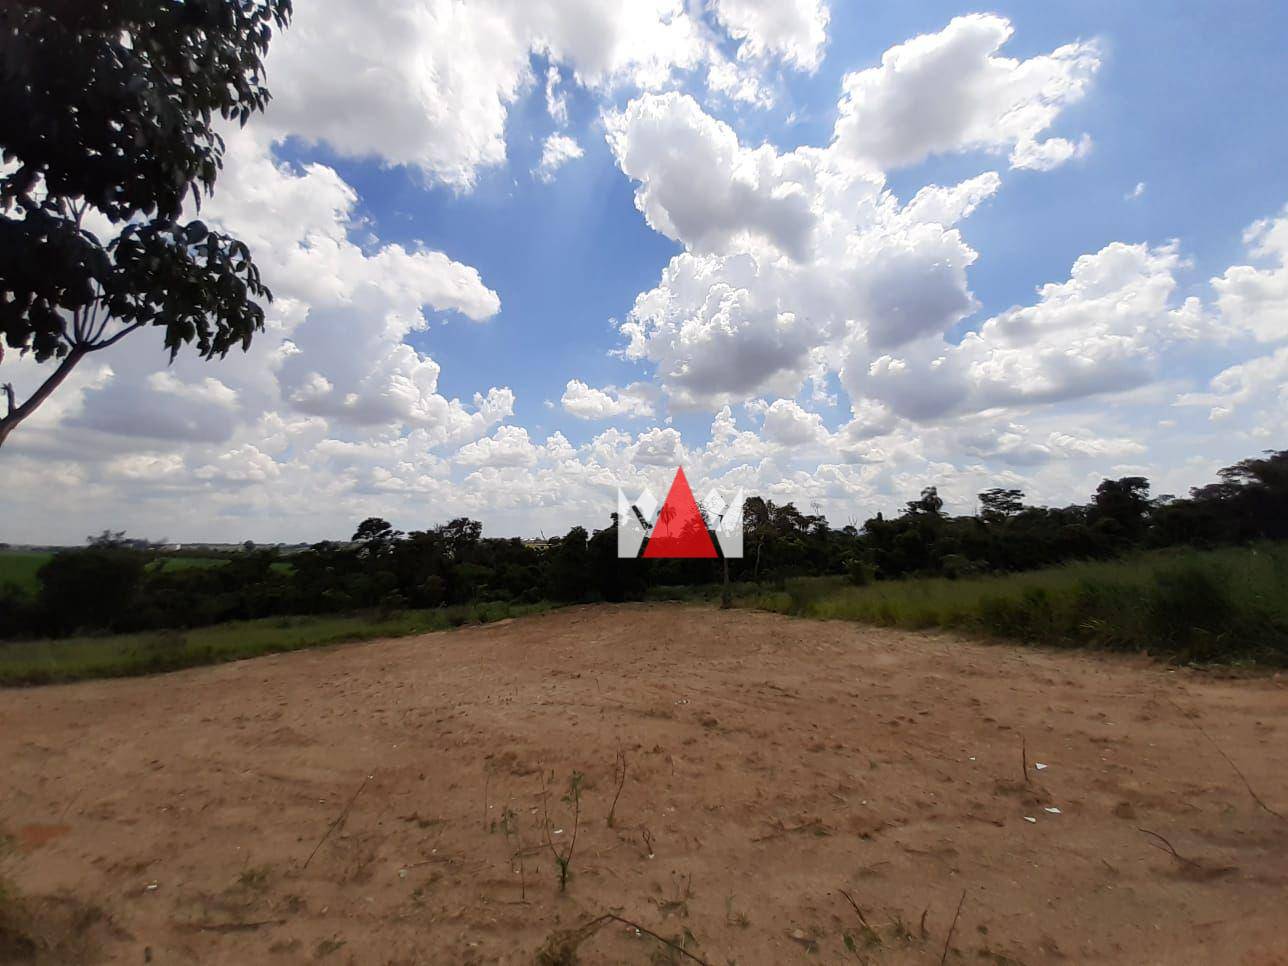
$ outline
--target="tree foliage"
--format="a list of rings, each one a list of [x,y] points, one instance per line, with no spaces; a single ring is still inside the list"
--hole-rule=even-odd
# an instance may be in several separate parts
[[[86,354],[106,348],[140,327],[159,327],[172,359],[183,345],[193,345],[204,359],[223,355],[235,346],[247,347],[265,319],[259,300],[272,298],[244,243],[197,220],[181,221],[185,199],[199,209],[203,195],[210,195],[223,162],[224,143],[216,129],[217,119],[243,124],[269,101],[262,63],[274,29],[287,26],[291,0],[12,0],[0,7],[0,318],[0,359],[5,347],[60,364],[21,406],[6,383],[7,411],[0,420],[0,442],[47,397]],[[85,224],[91,210],[112,225],[112,237],[101,237]]]

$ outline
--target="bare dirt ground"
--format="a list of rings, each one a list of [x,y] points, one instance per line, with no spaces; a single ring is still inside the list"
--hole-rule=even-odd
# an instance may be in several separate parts
[[[1269,809],[1288,815],[1288,679],[1225,679],[1117,657],[972,644],[955,638],[674,605],[582,607],[499,625],[273,657],[149,678],[0,692],[0,824],[17,844],[0,868],[27,898],[26,932],[0,936],[0,961],[46,944],[46,962],[203,963],[531,963],[549,940],[611,910],[713,964],[843,963],[1288,963],[1288,822],[1258,806],[1231,761]],[[694,962],[646,934],[611,919],[579,936],[583,963]],[[563,895],[543,829],[560,850],[578,833]],[[574,769],[584,775],[579,825],[560,798]],[[610,829],[618,749],[627,773]],[[542,776],[552,773],[548,826],[542,816]]]

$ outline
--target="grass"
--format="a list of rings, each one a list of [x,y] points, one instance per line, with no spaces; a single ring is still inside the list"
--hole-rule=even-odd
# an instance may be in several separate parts
[[[172,557],[159,557],[152,560],[149,566],[153,571],[172,571],[199,568],[208,568],[222,565],[228,562],[230,558],[200,557],[186,557],[174,556]]]
[[[151,571],[157,573],[196,569],[204,569],[222,566],[232,562],[233,558],[168,556],[154,558],[148,566]],[[270,570],[279,573],[291,573],[294,569],[292,564],[287,561],[278,560],[270,564]]]
[[[0,586],[12,583],[27,591],[35,591],[37,587],[36,572],[52,557],[52,553],[13,551],[5,550],[0,552]]]
[[[402,636],[443,630],[469,623],[483,623],[550,610],[552,605],[545,603],[522,605],[496,602],[425,610],[409,610],[386,615],[354,615],[283,617],[220,624],[186,631],[167,631],[29,641],[0,642],[0,686],[44,684],[98,678],[143,675],[336,643]]]
[[[980,635],[1058,646],[1086,646],[1148,653],[1189,662],[1255,662],[1288,666],[1288,544],[1270,544],[1205,551],[1183,549],[1142,553],[1113,562],[1087,562],[1016,574],[966,579],[923,578],[880,582],[854,587],[840,578],[816,578],[788,581],[782,591],[744,593],[735,598],[737,604],[800,616],[847,620],[909,629],[946,628]]]

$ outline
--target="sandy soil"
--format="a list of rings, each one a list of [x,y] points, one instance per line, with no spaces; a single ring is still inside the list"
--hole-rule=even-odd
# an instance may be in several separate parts
[[[488,627],[273,657],[151,678],[0,692],[0,824],[17,844],[0,869],[28,898],[30,936],[55,947],[45,960],[141,963],[417,963],[532,962],[543,944],[611,909],[712,964],[823,962],[939,963],[947,939],[947,963],[1288,963],[1288,822],[1260,808],[1222,750],[1269,808],[1288,815],[1288,679],[1221,679],[1117,657],[980,645],[950,638],[668,604],[578,608]],[[693,962],[646,935],[611,919],[581,936],[582,963]],[[585,775],[568,891],[561,895],[543,829],[564,849],[576,826],[561,796],[574,769]],[[609,828],[618,750],[625,754],[626,779]],[[542,776],[552,773],[548,826],[542,816]]]

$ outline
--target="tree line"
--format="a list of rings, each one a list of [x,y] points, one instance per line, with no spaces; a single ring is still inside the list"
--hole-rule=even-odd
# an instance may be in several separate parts
[[[60,551],[39,570],[35,592],[11,584],[0,589],[0,637],[189,627],[266,616],[423,608],[494,601],[616,601],[640,599],[657,587],[711,584],[723,580],[725,560],[618,560],[615,514],[606,527],[592,531],[578,525],[540,549],[517,539],[486,538],[480,522],[462,517],[425,530],[401,532],[379,517],[361,521],[348,543],[323,541],[295,554],[247,546],[211,565],[176,567],[155,545],[106,530],[85,548]],[[1181,545],[1206,547],[1288,537],[1288,449],[1241,461],[1220,471],[1218,482],[1193,489],[1187,498],[1153,497],[1146,477],[1105,478],[1087,503],[1060,507],[1029,506],[1018,488],[993,488],[980,493],[978,513],[947,515],[936,487],[927,487],[897,515],[876,514],[861,526],[832,527],[824,517],[753,496],[744,503],[744,558],[727,561],[730,581],[776,583],[798,576],[845,575],[854,583],[918,576],[956,577],[1027,570],[1073,560],[1110,558],[1134,550]]]

